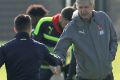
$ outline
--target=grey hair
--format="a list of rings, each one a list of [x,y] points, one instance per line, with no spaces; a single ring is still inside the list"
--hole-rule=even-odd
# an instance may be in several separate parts
[[[90,3],[90,4],[94,5],[95,4],[95,0],[76,0],[76,2],[77,4],[83,1],[89,1]]]

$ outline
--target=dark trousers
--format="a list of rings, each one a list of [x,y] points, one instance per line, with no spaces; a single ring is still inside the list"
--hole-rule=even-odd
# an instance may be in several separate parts
[[[51,78],[53,74],[51,70],[49,69],[41,69],[40,72],[40,80],[50,80],[50,78]]]
[[[69,65],[66,66],[62,68],[62,72],[64,72],[64,79],[66,80],[68,72]]]
[[[110,74],[104,79],[101,80],[114,80],[113,73]],[[79,77],[77,77],[77,80],[97,80],[95,79],[86,79]]]

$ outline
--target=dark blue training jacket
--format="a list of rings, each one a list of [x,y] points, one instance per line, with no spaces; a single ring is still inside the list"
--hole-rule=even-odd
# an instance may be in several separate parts
[[[51,55],[50,55],[48,50],[45,46],[44,44],[39,43],[36,41],[31,39],[27,33],[23,32],[22,33],[18,33],[15,38],[15,39],[12,40],[4,45],[0,47],[0,67],[5,63],[7,74],[7,80],[39,80],[40,75],[39,74],[40,68],[39,68],[42,63],[44,60],[48,62],[49,64],[53,65],[57,65],[56,63],[57,59]]]

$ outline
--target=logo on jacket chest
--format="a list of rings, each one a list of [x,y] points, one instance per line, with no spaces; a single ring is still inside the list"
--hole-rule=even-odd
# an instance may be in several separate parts
[[[51,34],[53,30],[53,27],[49,26],[48,29],[49,29],[48,33]]]
[[[84,29],[82,30],[77,31],[81,34],[85,34],[85,30]]]
[[[98,31],[99,29],[98,34],[101,35],[99,36],[104,35],[104,31],[102,25],[97,25]]]

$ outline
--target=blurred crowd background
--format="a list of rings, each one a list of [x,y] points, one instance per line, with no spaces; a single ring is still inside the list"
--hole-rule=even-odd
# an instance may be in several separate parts
[[[74,5],[72,4],[76,1],[74,0],[0,0],[0,41],[4,41],[5,39],[5,41],[13,38],[14,37],[13,33],[14,35],[13,26],[13,21],[14,17],[20,13],[25,13],[25,12],[27,8],[30,4],[41,4],[45,6],[49,11],[48,17],[49,16],[51,16],[55,14],[60,12],[62,8],[63,8],[66,6]],[[100,10],[104,11],[111,17],[114,24],[115,28],[117,32],[118,38],[120,41],[120,0],[96,0],[96,4],[95,8],[96,10]]]

